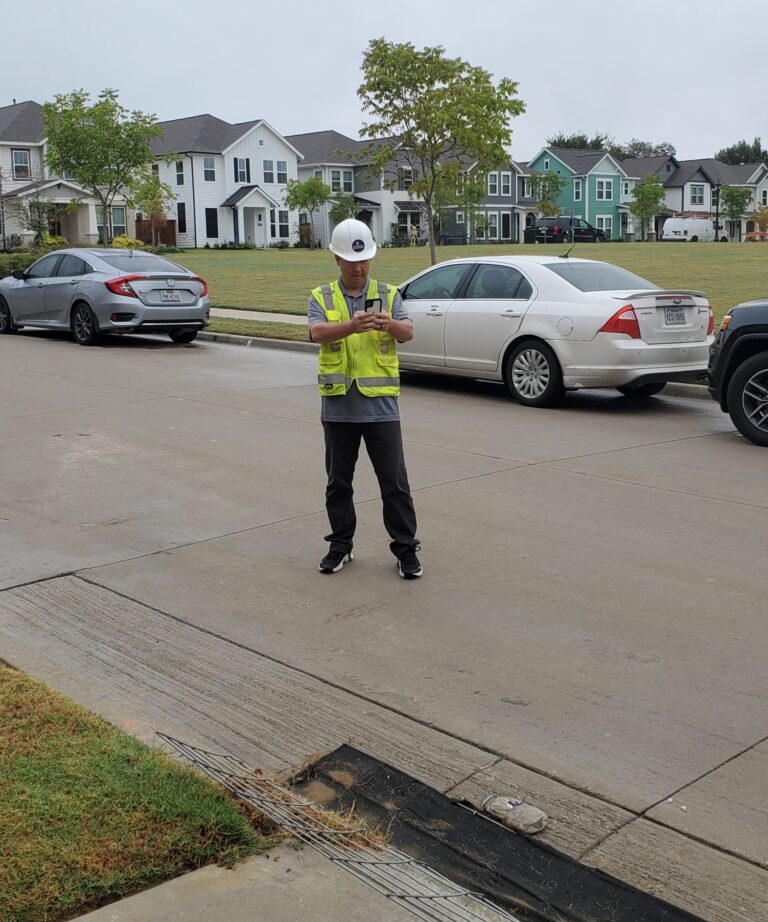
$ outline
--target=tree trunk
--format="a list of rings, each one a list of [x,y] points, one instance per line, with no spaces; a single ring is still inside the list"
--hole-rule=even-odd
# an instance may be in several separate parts
[[[431,199],[427,199],[425,202],[427,214],[430,254],[430,264],[433,265],[437,262],[436,257],[436,251],[434,235],[434,229],[432,205]]]

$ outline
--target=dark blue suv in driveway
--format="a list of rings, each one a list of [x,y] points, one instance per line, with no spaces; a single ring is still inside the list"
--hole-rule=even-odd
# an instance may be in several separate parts
[[[711,348],[708,371],[710,392],[723,411],[728,413],[737,429],[755,444],[768,447],[768,300],[758,300],[739,304],[725,315],[719,332]]]

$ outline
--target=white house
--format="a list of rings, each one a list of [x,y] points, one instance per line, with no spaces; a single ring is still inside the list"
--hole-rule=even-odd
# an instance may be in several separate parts
[[[202,247],[226,242],[247,243],[261,247],[283,243],[293,243],[298,237],[298,215],[287,210],[284,200],[288,180],[298,178],[299,151],[263,119],[235,124],[230,124],[209,114],[161,122],[163,134],[152,143],[152,150],[159,157],[172,157],[170,162],[158,161],[160,179],[173,189],[176,199],[167,217],[176,221],[176,242],[179,247]]]
[[[33,100],[0,107],[0,248],[31,244],[34,234],[25,226],[21,217],[25,204],[32,200],[51,209],[49,233],[79,244],[98,244],[102,223],[98,202],[71,179],[51,175],[45,161],[46,147],[42,117],[42,106]],[[133,217],[123,198],[117,197],[112,208],[113,232],[115,236],[134,232]]]

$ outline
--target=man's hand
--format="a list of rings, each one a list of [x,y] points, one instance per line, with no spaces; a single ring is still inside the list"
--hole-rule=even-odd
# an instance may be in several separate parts
[[[382,332],[389,332],[392,320],[391,315],[387,312],[378,312],[368,315],[373,318],[373,329]]]
[[[350,319],[351,333],[364,333],[369,332],[376,328],[375,323],[375,318],[382,315],[369,312],[357,311],[352,314]]]

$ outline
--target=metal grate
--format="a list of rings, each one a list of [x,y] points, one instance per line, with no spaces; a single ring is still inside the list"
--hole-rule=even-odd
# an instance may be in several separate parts
[[[376,842],[360,830],[341,828],[331,824],[329,815],[320,805],[301,799],[288,789],[257,775],[236,757],[201,750],[158,731],[157,736],[174,750],[241,799],[373,889],[427,922],[520,922],[517,918],[489,901],[483,894],[470,891],[458,886],[425,864],[392,847]]]

